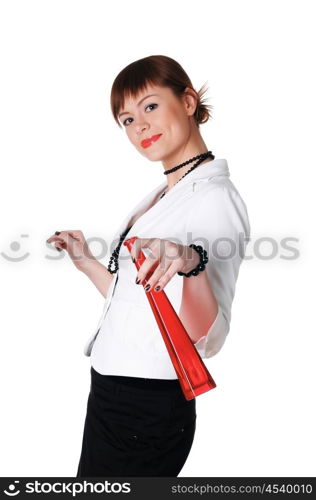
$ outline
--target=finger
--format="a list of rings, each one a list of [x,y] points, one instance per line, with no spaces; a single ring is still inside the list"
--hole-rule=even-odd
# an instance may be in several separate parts
[[[139,257],[139,253],[140,255],[141,248],[150,248],[151,251],[153,246],[156,243],[158,239],[156,238],[137,238],[132,246],[131,251],[131,255],[132,259],[137,260]]]
[[[81,230],[64,230],[59,232],[59,235],[63,233],[66,233],[71,234],[77,236],[83,233],[82,232]]]
[[[60,235],[53,236],[46,241],[49,243],[54,244],[56,248],[60,247],[58,248],[65,249],[61,247],[64,246],[66,246],[68,250],[68,248],[70,244],[70,240],[71,238],[68,234],[63,232],[65,236],[61,236],[62,232]]]
[[[64,243],[63,242],[63,247],[68,253],[71,259],[74,261],[80,260],[86,256],[86,255],[84,247],[84,242],[80,239],[82,238],[73,237],[70,233],[66,231],[62,233],[63,235],[62,239]]]
[[[143,284],[144,281],[148,281],[151,277],[155,270],[159,264],[159,259],[157,258],[151,257],[147,257],[140,267],[138,271],[136,276],[136,280],[137,284]]]
[[[54,241],[50,241],[46,240],[50,243],[59,251],[62,251],[64,248],[61,246],[66,244],[65,243],[61,238],[56,237],[57,239],[54,238]]]
[[[48,240],[45,241],[48,241],[55,237],[55,236],[60,237],[60,236],[62,237],[66,235],[67,234],[71,236],[72,238],[76,239],[80,239],[80,238],[82,235],[83,234],[82,231],[78,230],[66,230],[59,232],[59,233],[57,236],[55,232]]]
[[[154,270],[150,275],[146,276],[146,284],[145,282],[146,287],[150,287],[145,289],[148,291],[154,288],[160,281],[162,277],[167,271],[169,268],[171,264],[170,263],[168,267],[167,270],[165,265],[162,266],[158,261],[158,264]]]
[[[56,233],[47,239],[46,241],[50,243],[51,242],[57,240],[61,238],[61,239],[64,238],[64,237],[66,233],[67,232],[63,231],[61,233],[60,231],[58,235],[56,235]]]
[[[174,261],[173,261],[167,269],[167,270],[163,272],[163,273],[155,283],[154,279],[154,275],[152,280],[149,280],[148,284],[152,285],[145,291],[147,292],[154,288],[157,292],[162,291],[165,287],[173,277],[179,270],[180,269],[179,264]],[[160,287],[157,291],[156,288]]]
[[[82,232],[80,231],[69,231],[68,233],[70,236],[71,237],[76,240],[80,240],[80,238],[82,234]]]
[[[55,237],[55,235],[51,237],[46,240],[49,244],[50,243],[54,241],[60,240],[62,239],[59,234],[58,236],[56,235]]]
[[[141,247],[140,244],[139,238],[136,238],[136,239],[131,247],[130,254],[132,259],[134,263],[138,258],[139,252]]]

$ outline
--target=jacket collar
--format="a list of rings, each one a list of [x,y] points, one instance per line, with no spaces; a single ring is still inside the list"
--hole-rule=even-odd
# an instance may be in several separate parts
[[[221,176],[223,175],[229,177],[230,173],[226,159],[215,159],[208,162],[195,169],[184,177],[183,179],[172,187],[168,193],[166,193],[165,198],[170,195],[170,196],[180,190],[186,185],[191,184],[194,190],[194,184],[198,182],[207,182],[214,177]],[[151,198],[153,201],[155,195],[161,190],[162,191],[168,187],[167,179],[150,193]]]
[[[140,201],[130,212],[123,221],[119,228],[116,237],[124,231],[133,216],[138,215],[135,225],[138,224],[139,218],[146,218],[149,216],[163,205],[171,203],[177,195],[186,187],[194,190],[196,183],[207,182],[213,178],[219,176],[230,176],[228,165],[226,159],[215,159],[203,164],[188,174],[179,182],[172,187],[165,195],[165,196],[146,212],[146,208],[150,205],[159,193],[164,191],[168,187],[167,180],[166,180],[155,188]]]
[[[203,164],[199,167],[195,169],[184,177],[181,181],[181,183],[204,180],[208,180],[219,175],[224,175],[229,177],[230,175],[226,159],[214,159]]]

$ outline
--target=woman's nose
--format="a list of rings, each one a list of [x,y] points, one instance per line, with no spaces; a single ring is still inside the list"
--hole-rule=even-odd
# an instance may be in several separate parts
[[[148,128],[148,125],[143,122],[144,123],[137,123],[136,126],[136,130],[138,134],[142,133],[143,132]]]

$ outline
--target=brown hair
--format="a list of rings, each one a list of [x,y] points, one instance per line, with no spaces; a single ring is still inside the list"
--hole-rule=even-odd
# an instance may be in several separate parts
[[[213,107],[205,103],[203,97],[206,91],[204,84],[198,92],[196,92],[189,77],[180,64],[172,58],[161,55],[152,55],[133,62],[124,68],[116,77],[112,85],[110,101],[112,113],[117,124],[121,127],[118,117],[119,112],[123,108],[126,96],[130,96],[135,98],[139,92],[145,90],[148,84],[157,85],[170,88],[177,97],[183,95],[185,88],[189,87],[195,92],[197,99],[197,106],[193,116],[198,127],[212,117],[210,111]]]

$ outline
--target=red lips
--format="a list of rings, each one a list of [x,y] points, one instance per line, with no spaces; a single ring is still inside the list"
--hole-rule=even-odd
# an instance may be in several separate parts
[[[158,135],[153,135],[153,136],[147,139],[145,139],[141,141],[141,145],[143,148],[147,148],[147,147],[151,146],[152,143],[159,139],[162,134],[156,134]]]

